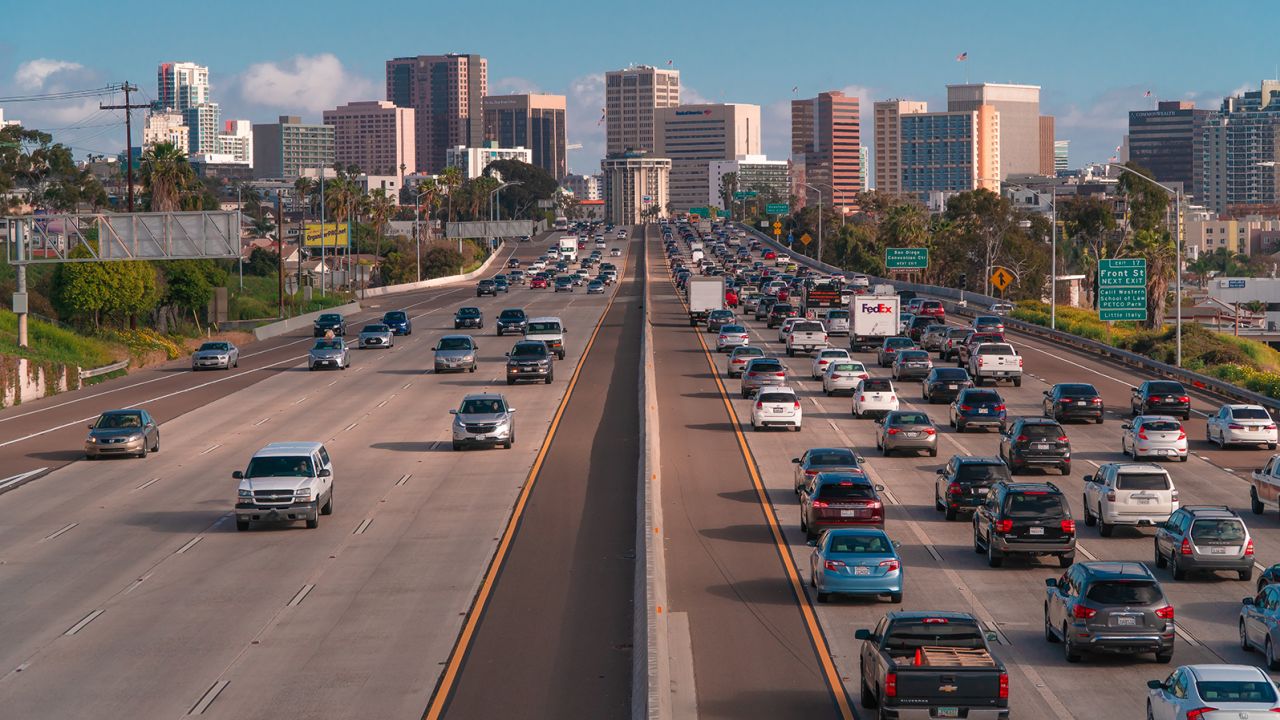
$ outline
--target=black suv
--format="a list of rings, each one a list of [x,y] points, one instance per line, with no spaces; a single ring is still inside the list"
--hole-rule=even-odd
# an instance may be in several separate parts
[[[1091,420],[1098,424],[1104,423],[1104,403],[1097,389],[1089,383],[1058,383],[1044,393],[1042,412],[1044,416],[1062,422],[1072,419]]]
[[[345,319],[341,314],[335,313],[325,313],[318,316],[313,324],[313,337],[323,337],[327,331],[331,331],[336,336],[343,337],[346,333],[346,323]]]
[[[783,302],[775,302],[771,307],[768,314],[767,323],[767,328],[774,328],[780,325],[788,318],[797,317],[798,313],[797,309],[792,304]]]
[[[476,307],[462,307],[455,313],[454,320],[454,329],[471,328],[483,329],[483,315],[480,309]]]
[[[524,310],[519,308],[506,308],[501,311],[495,320],[496,334],[501,336],[508,332],[514,332],[518,334],[523,334],[527,321],[527,316]]]
[[[1153,380],[1144,382],[1131,392],[1131,415],[1162,415],[1179,416],[1184,420],[1188,420],[1191,412],[1190,398],[1182,384],[1174,381],[1157,381]]]
[[[1007,465],[1000,458],[953,455],[944,468],[936,469],[935,492],[935,509],[944,513],[948,521],[956,520],[959,512],[972,512],[985,503],[989,489],[996,482],[1013,482]]]
[[[550,385],[554,379],[554,365],[551,353],[543,341],[523,340],[517,342],[507,355],[507,385],[513,385],[519,380],[540,380]]]
[[[1063,644],[1067,662],[1079,662],[1082,652],[1095,651],[1128,654],[1153,652],[1158,663],[1169,663],[1173,656],[1175,632],[1174,609],[1165,596],[1159,582],[1145,565],[1135,562],[1080,562],[1057,579],[1046,579],[1046,600],[1044,606],[1044,631],[1047,642]]]
[[[1020,483],[998,482],[991,487],[984,504],[978,507],[973,517],[973,546],[976,553],[985,553],[990,567],[1001,567],[1005,556],[1016,555],[1036,556],[1055,555],[1061,567],[1068,567],[1074,562],[1076,547],[1075,523],[1071,516],[1069,504],[1060,489],[1053,483]]]
[[[476,288],[476,296],[478,297],[488,295],[496,297],[498,290],[495,281],[491,279],[485,279],[478,282]]]
[[[1020,417],[1012,420],[1002,429],[998,453],[1014,474],[1033,466],[1056,469],[1063,475],[1069,475],[1071,466],[1070,443],[1061,425],[1055,420],[1036,417]]]

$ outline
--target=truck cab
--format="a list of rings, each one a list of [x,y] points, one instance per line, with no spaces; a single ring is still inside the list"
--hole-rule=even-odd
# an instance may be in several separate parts
[[[333,463],[324,445],[317,442],[279,442],[270,444],[255,453],[244,471],[235,471],[232,478],[240,480],[235,508],[237,531],[247,531],[252,522],[274,522],[305,521],[307,528],[317,529],[320,515],[330,515],[333,511],[334,471]]]

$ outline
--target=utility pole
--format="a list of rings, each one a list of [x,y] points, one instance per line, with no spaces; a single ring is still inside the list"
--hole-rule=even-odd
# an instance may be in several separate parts
[[[128,212],[133,212],[135,199],[131,131],[131,110],[148,108],[149,104],[130,104],[130,92],[138,90],[138,86],[131,86],[129,82],[125,81],[122,88],[125,96],[125,101],[123,105],[100,105],[101,110],[125,110],[126,136],[127,185],[128,191]]]
[[[282,237],[283,233],[282,216],[282,195],[281,190],[277,188],[276,213],[276,241],[278,257],[278,317],[284,318],[284,275],[285,269]]]

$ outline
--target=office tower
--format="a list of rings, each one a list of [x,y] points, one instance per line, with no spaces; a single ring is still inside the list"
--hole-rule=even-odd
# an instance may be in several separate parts
[[[1149,170],[1157,181],[1165,183],[1179,183],[1189,194],[1200,195],[1195,177],[1195,147],[1202,134],[1205,123],[1215,114],[1209,109],[1196,110],[1193,101],[1160,101],[1155,110],[1130,111],[1128,123],[1129,160]]]
[[[253,143],[254,177],[279,179],[292,181],[306,173],[316,173],[332,167],[335,161],[334,138],[334,128],[328,125],[303,123],[299,116],[280,116],[278,123],[252,125]]]
[[[372,175],[401,177],[416,170],[415,131],[415,112],[413,108],[400,107],[388,101],[363,101],[349,103],[323,113],[323,123],[334,128],[334,145],[335,161],[342,166],[356,165],[364,173]]]
[[[902,181],[900,119],[903,115],[927,112],[927,102],[895,99],[875,102],[873,106],[874,122],[874,181],[877,192],[899,194],[903,192]]]
[[[904,114],[899,117],[901,145],[902,191],[928,201],[932,193],[962,192],[983,188],[999,193],[1001,174],[1001,120],[999,112],[993,106],[981,106],[978,110]]]
[[[791,184],[790,163],[780,160],[769,160],[763,155],[745,155],[733,160],[715,160],[708,163],[708,175],[709,193],[706,204],[726,209],[731,208],[736,199],[726,195],[729,190],[741,192],[754,191],[765,202],[787,202]],[[737,177],[732,188],[724,186],[724,177],[732,173]]]
[[[1007,84],[979,83],[979,84],[947,85],[948,111],[974,111],[985,105],[993,106],[999,115],[1000,137],[1000,161],[1001,179],[1011,174],[1030,175],[1038,174],[1041,168],[1040,135],[1039,86]]]
[[[144,149],[159,143],[168,143],[173,145],[184,153],[189,153],[189,129],[186,125],[181,113],[165,111],[150,111],[144,121],[142,140],[142,148]]]
[[[486,96],[482,101],[485,140],[495,142],[502,147],[523,147],[532,150],[533,162],[559,181],[567,174],[567,159],[566,98],[562,95],[540,94],[518,94],[501,96]]]
[[[1045,176],[1055,176],[1055,117],[1042,115],[1039,119],[1039,151],[1040,157],[1038,174]]]
[[[669,195],[671,204],[676,213],[687,212],[693,207],[703,206],[709,196],[709,162],[716,160],[735,160],[740,156],[760,154],[760,106],[747,104],[699,104],[660,108],[655,111],[655,124],[657,128],[657,148],[654,154],[671,160]]]
[[[659,69],[649,66],[636,66],[606,73],[606,105],[604,114],[606,125],[606,154],[616,154],[631,150],[651,152],[656,148],[658,131],[655,110],[680,105],[680,82],[679,71],[671,69]]]
[[[672,163],[668,158],[650,157],[645,151],[631,151],[624,153],[612,154],[601,161],[606,208],[605,220],[616,225],[637,224],[668,215],[667,208],[670,203],[669,192],[669,180]]]
[[[446,167],[458,167],[462,172],[463,177],[467,179],[473,179],[480,176],[491,163],[502,160],[513,160],[532,165],[532,151],[526,148],[505,148],[499,147],[494,143],[487,143],[481,147],[468,147],[460,146],[448,149],[446,155]]]
[[[208,67],[189,62],[172,63],[160,63],[157,74],[157,85],[156,108],[162,110],[167,109],[181,111],[210,101]]]
[[[1069,170],[1069,140],[1054,140],[1054,165],[1055,175],[1063,173]]]
[[[1280,167],[1280,80],[1264,80],[1257,91],[1250,91],[1224,99],[1219,110],[1205,120],[1193,154],[1196,158],[1196,189],[1200,202],[1218,212],[1238,215],[1280,212],[1280,182],[1277,177]]]
[[[459,146],[472,147],[481,145],[483,140],[483,119],[480,100],[488,94],[487,59],[475,54],[446,54],[398,58],[386,61],[386,79],[387,99],[399,107],[414,109],[416,162],[411,164],[419,171],[437,173],[445,167],[447,149]]]
[[[860,110],[858,98],[847,96],[838,90],[819,93],[815,98],[791,101],[792,136],[792,158],[802,158],[807,183],[819,189],[806,188],[806,204],[825,199],[829,205],[847,206],[863,188],[861,164]]]

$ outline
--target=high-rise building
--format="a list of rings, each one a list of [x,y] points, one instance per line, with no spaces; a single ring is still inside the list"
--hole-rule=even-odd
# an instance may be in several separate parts
[[[500,147],[525,147],[532,151],[533,162],[558,180],[567,174],[567,153],[566,99],[564,95],[541,94],[519,94],[500,96],[487,96],[482,101],[485,140],[498,143]]]
[[[1129,160],[1149,170],[1157,181],[1165,183],[1180,183],[1187,192],[1199,197],[1198,184],[1195,180],[1195,145],[1202,136],[1203,126],[1214,113],[1206,109],[1196,110],[1193,101],[1160,101],[1156,110],[1130,111],[1128,120]]]
[[[874,181],[877,192],[899,194],[903,192],[902,179],[900,119],[903,115],[927,112],[927,102],[895,99],[875,102],[873,106],[874,122]]]
[[[142,145],[144,149],[159,143],[168,143],[173,145],[185,154],[189,154],[189,130],[181,113],[166,111],[151,111],[146,115],[143,128]]]
[[[1045,176],[1055,176],[1055,117],[1042,115],[1039,119],[1039,151],[1040,157],[1038,174]]]
[[[203,153],[218,153],[218,134],[221,124],[220,107],[217,103],[206,102],[190,106],[182,111],[184,122],[188,129],[189,135],[188,145],[190,154]]]
[[[389,101],[361,101],[347,104],[323,113],[323,124],[334,127],[334,145],[336,162],[344,166],[355,165],[364,173],[372,175],[401,177],[415,169],[416,156],[415,145],[415,112],[414,108],[400,107]]]
[[[332,167],[335,161],[334,128],[328,125],[303,123],[299,116],[280,116],[277,124],[253,124],[253,149],[254,177],[280,179],[292,181],[306,173],[318,173]]]
[[[253,134],[252,123],[247,120],[227,120],[218,136],[219,153],[233,157],[235,162],[253,166]]]
[[[446,167],[458,167],[462,172],[464,178],[471,179],[478,177],[483,174],[488,165],[498,160],[514,160],[528,164],[532,164],[532,151],[526,148],[505,148],[499,147],[494,143],[488,143],[482,147],[468,147],[460,146],[448,149],[446,156]]]
[[[669,203],[669,177],[672,165],[669,159],[649,156],[645,151],[631,151],[624,153],[611,154],[601,162],[606,207],[605,220],[616,225],[637,224],[668,215],[667,210]]]
[[[870,161],[870,148],[864,144],[859,149],[859,160],[860,180],[861,186],[865,189],[872,189],[871,181],[869,174],[871,166]]]
[[[733,160],[721,160],[711,161],[708,166],[709,194],[707,200],[707,205],[728,209],[736,200],[727,194],[731,191],[755,191],[763,202],[786,202],[790,189],[790,165],[787,161],[769,160],[763,155],[745,155]],[[725,175],[735,174],[735,181],[730,188],[724,183]]]
[[[806,188],[806,204],[825,198],[832,204],[848,205],[857,194],[863,190],[861,160],[860,110],[858,98],[847,96],[841,91],[821,92],[814,98],[791,101],[792,158],[803,158],[807,183],[820,189],[816,191]]]
[[[607,154],[617,154],[630,150],[652,152],[657,146],[659,131],[655,110],[680,105],[680,85],[679,70],[660,69],[649,66],[634,66],[621,70],[606,72],[606,105],[605,110]]]
[[[978,110],[904,114],[899,117],[901,145],[902,191],[928,202],[931,193],[945,193],[970,191],[981,187],[999,193],[1001,177],[1001,149],[1002,136],[999,112],[993,106],[981,106]]]
[[[1055,176],[1069,171],[1069,140],[1054,140],[1054,164]]]
[[[459,146],[474,147],[481,145],[484,137],[481,101],[488,94],[487,59],[475,54],[446,54],[398,58],[386,61],[386,79],[387,99],[399,107],[414,109],[416,162],[411,162],[410,170],[437,173],[445,167],[447,149]]]
[[[570,191],[577,200],[597,200],[602,199],[602,175],[590,175],[570,174],[565,176],[561,183],[562,187]]]
[[[11,126],[17,126],[21,125],[21,122],[16,120],[4,120],[4,112],[3,108],[0,108],[0,128]]]
[[[157,74],[157,94],[155,104],[158,110],[169,109],[179,111],[184,111],[191,107],[210,102],[209,67],[189,62],[160,63]]]
[[[1000,137],[1000,163],[1001,179],[1010,174],[1037,175],[1041,170],[1039,86],[1010,84],[978,83],[980,84],[947,85],[948,111],[976,111],[983,105],[993,106],[999,115]]]
[[[1247,214],[1251,205],[1271,213],[1280,202],[1280,80],[1264,80],[1259,90],[1225,98],[1219,110],[1205,119],[1193,153],[1196,158],[1194,173],[1196,181],[1194,188],[1202,204],[1220,213]]]
[[[658,139],[655,154],[670,160],[670,202],[676,213],[687,212],[693,207],[703,206],[709,196],[708,164],[715,160],[736,160],[739,156],[760,154],[760,106],[747,104],[698,104],[661,108],[654,111]]]

